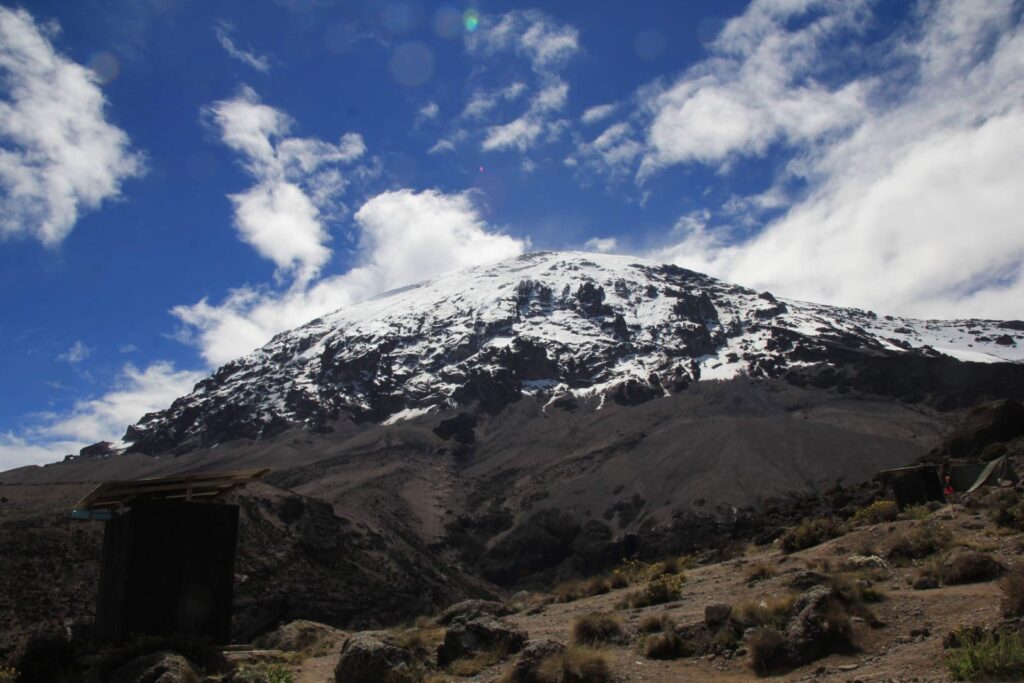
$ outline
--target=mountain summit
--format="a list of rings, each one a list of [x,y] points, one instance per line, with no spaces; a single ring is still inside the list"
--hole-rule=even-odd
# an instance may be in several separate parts
[[[630,405],[681,391],[694,382],[737,377],[785,378],[793,383],[854,388],[867,382],[872,393],[902,394],[909,389],[880,370],[897,359],[914,360],[912,373],[927,375],[920,382],[905,375],[920,400],[957,401],[948,391],[932,397],[929,364],[1020,362],[1024,355],[1024,323],[1017,321],[921,321],[785,299],[737,286],[688,270],[631,257],[571,252],[536,252],[495,264],[456,272],[380,295],[278,335],[257,351],[224,365],[166,410],[147,415],[124,436],[130,451],[154,454],[185,451],[237,438],[264,439],[297,425],[326,432],[337,419],[391,423],[436,411],[462,407],[491,414],[527,395],[554,406],[603,405],[607,400]]]

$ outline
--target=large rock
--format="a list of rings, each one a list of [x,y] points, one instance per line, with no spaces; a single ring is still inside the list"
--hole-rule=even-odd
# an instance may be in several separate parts
[[[704,617],[705,623],[709,629],[716,630],[727,622],[731,614],[732,610],[730,605],[723,603],[714,603],[706,606],[704,612]]]
[[[794,615],[787,625],[785,635],[789,658],[796,666],[816,660],[841,641],[848,639],[849,621],[843,622],[841,609],[832,589],[824,586],[815,586],[798,597],[793,606]]]
[[[335,683],[381,683],[389,673],[408,670],[412,661],[412,656],[408,651],[390,645],[371,635],[362,633],[351,636],[344,644],[335,672]]]
[[[438,665],[444,666],[453,661],[484,651],[501,650],[510,654],[521,651],[527,640],[527,633],[509,622],[488,616],[484,616],[468,621],[457,619],[452,622],[446,632],[444,641],[438,649]]]
[[[519,655],[509,672],[508,683],[547,683],[547,679],[540,677],[539,670],[541,663],[550,656],[559,654],[565,650],[565,646],[560,642],[548,639],[529,642]]]
[[[510,614],[512,610],[507,606],[500,602],[476,599],[469,599],[457,603],[450,606],[434,619],[435,623],[442,626],[446,626],[457,619],[469,621],[485,616],[498,617]]]
[[[110,679],[110,683],[200,683],[200,678],[189,661],[181,655],[173,652],[163,651],[136,658],[116,671]]]
[[[262,648],[294,652],[312,652],[334,647],[343,635],[340,631],[330,626],[316,622],[304,620],[296,620],[281,626],[257,639],[256,644]]]

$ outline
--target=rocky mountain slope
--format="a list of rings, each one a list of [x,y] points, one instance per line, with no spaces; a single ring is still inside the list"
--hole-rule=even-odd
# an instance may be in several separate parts
[[[920,321],[776,298],[683,269],[622,256],[535,252],[491,266],[469,269],[378,296],[281,334],[252,354],[226,364],[166,410],[145,417],[124,436],[128,450],[147,454],[178,453],[239,438],[265,439],[296,425],[323,432],[339,419],[390,423],[456,407],[473,407],[492,415],[524,396],[542,398],[545,406],[639,402],[676,393],[697,381],[741,376],[781,378],[824,362],[833,367],[848,363],[851,353],[860,358],[958,359],[975,363],[1020,362],[1024,357],[1024,321]],[[917,392],[936,393],[936,388],[914,380]],[[814,383],[842,383],[827,373]]]

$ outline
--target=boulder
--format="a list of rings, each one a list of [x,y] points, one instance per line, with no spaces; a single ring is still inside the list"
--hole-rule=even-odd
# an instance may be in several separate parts
[[[786,627],[785,638],[789,659],[796,665],[804,664],[815,660],[827,653],[830,648],[849,640],[849,623],[832,589],[824,586],[815,586],[798,597],[793,606],[793,615]]]
[[[730,605],[723,603],[714,603],[705,606],[704,613],[704,617],[705,623],[709,629],[716,630],[727,622],[731,614],[732,610]]]
[[[520,652],[527,640],[527,633],[509,622],[489,616],[484,616],[469,621],[459,618],[452,621],[446,632],[444,641],[438,649],[438,665],[444,666],[453,661],[484,651],[502,650],[509,654]]]
[[[539,668],[541,664],[547,657],[559,654],[565,650],[565,646],[560,642],[549,639],[530,641],[520,653],[509,672],[508,683],[547,683],[547,679],[542,679],[539,674]]]
[[[343,645],[340,657],[335,670],[335,683],[379,683],[385,680],[389,673],[409,669],[413,657],[408,651],[392,646],[369,634],[361,633],[351,636]]]
[[[304,620],[297,620],[280,626],[275,630],[263,635],[256,639],[255,644],[263,649],[279,650],[289,652],[310,652],[334,647],[343,634],[333,627],[316,622]]]
[[[934,577],[925,575],[916,578],[912,584],[912,589],[917,590],[928,590],[937,589],[939,586],[939,581]]]
[[[445,609],[441,614],[434,618],[436,625],[446,626],[458,618],[468,621],[485,616],[498,617],[510,614],[514,611],[501,602],[476,599],[469,599],[454,604]]]
[[[117,670],[110,679],[110,683],[200,683],[201,679],[189,661],[181,655],[170,651],[163,651],[141,656],[131,661]]]
[[[828,581],[828,577],[818,572],[811,570],[801,570],[794,575],[788,582],[787,587],[793,590],[805,591],[815,586],[822,585]]]

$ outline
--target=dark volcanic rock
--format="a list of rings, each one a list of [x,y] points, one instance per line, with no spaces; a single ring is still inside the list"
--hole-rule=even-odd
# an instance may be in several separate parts
[[[446,632],[444,642],[438,649],[437,657],[439,666],[444,666],[455,660],[473,655],[479,652],[500,650],[510,654],[520,652],[527,640],[527,634],[512,623],[489,616],[484,616],[467,621],[458,618],[450,624]]]
[[[434,622],[441,626],[446,626],[458,618],[464,621],[470,621],[484,616],[497,617],[505,616],[512,613],[511,609],[501,602],[476,599],[470,599],[452,605],[445,609],[441,614],[434,618]]]
[[[954,432],[946,442],[945,449],[950,456],[960,458],[976,456],[989,444],[1009,441],[1024,435],[1024,405],[1017,401],[1003,400],[977,406],[968,411]]]
[[[351,636],[342,647],[340,658],[335,669],[335,683],[380,683],[387,680],[388,675],[408,669],[412,662],[412,655],[406,650],[392,646],[369,634],[359,633]]]
[[[182,655],[171,652],[158,652],[137,658],[116,671],[110,679],[110,683],[200,683],[200,679],[191,663]]]

